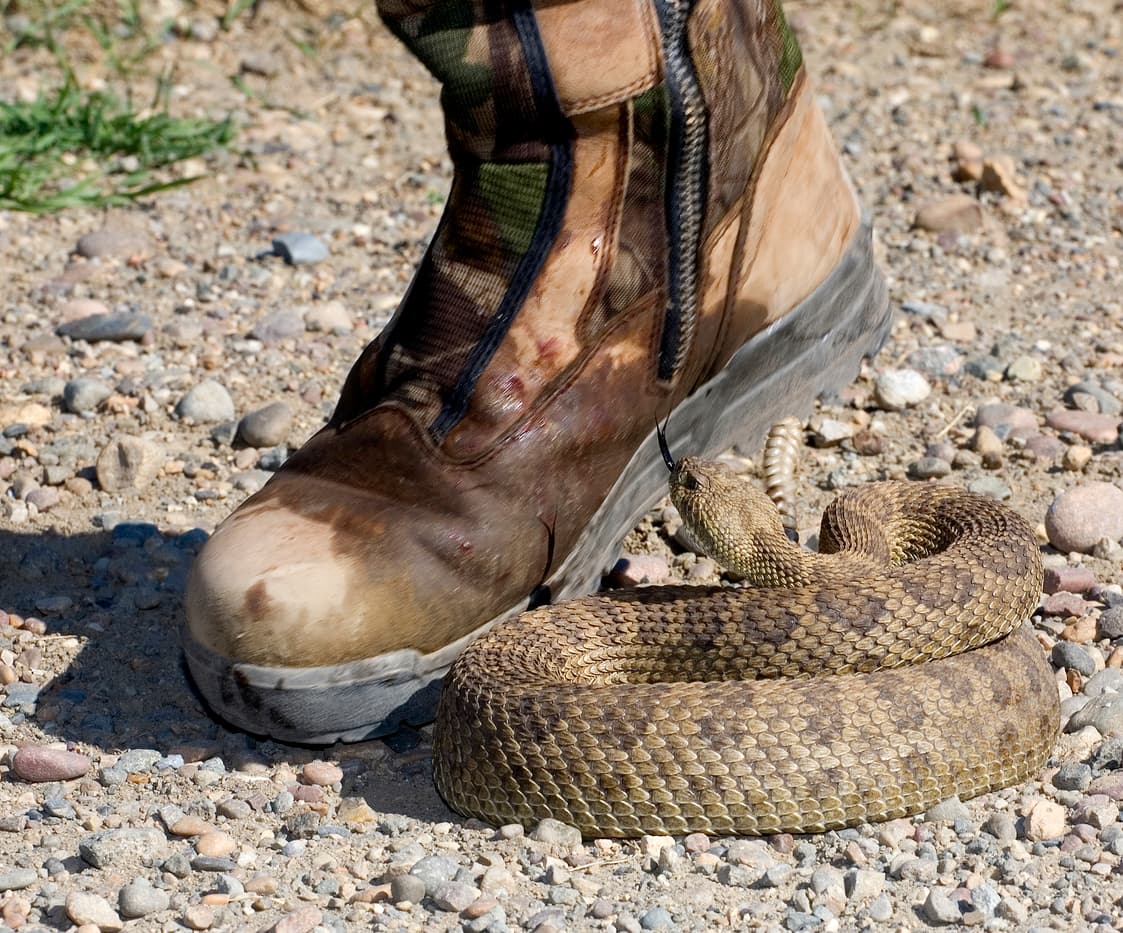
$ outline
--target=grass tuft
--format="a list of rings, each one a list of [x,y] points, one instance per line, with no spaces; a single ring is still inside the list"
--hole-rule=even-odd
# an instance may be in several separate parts
[[[165,109],[143,117],[109,93],[82,91],[69,79],[56,90],[41,94],[31,103],[0,103],[0,208],[42,214],[73,207],[101,207],[117,205],[197,180],[198,176],[159,180],[153,177],[153,172],[228,145],[235,133],[231,120],[214,121],[171,117]]]

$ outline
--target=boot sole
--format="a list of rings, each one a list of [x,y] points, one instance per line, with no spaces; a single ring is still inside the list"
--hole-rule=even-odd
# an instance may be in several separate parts
[[[681,403],[670,415],[666,433],[677,451],[711,458],[732,446],[758,447],[772,424],[784,416],[806,414],[820,394],[839,389],[853,380],[863,357],[875,354],[887,337],[892,323],[885,285],[873,257],[871,225],[864,219],[859,235],[827,279],[799,306],[747,342],[720,373]],[[461,651],[488,628],[528,608],[523,601],[469,634],[429,655],[407,649],[356,662],[309,668],[275,668],[232,662],[195,642],[184,628],[185,657],[196,683],[211,708],[237,728],[283,741],[315,745],[358,741],[392,733],[403,725],[420,725],[434,719],[442,678]],[[654,431],[640,446],[574,548],[545,584],[554,602],[595,590],[618,549],[619,541],[666,492],[666,473]]]

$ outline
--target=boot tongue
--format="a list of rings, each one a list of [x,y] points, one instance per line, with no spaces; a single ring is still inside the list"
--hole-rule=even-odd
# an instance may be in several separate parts
[[[487,19],[480,8],[508,4],[450,3],[414,4],[384,0],[378,5],[385,21],[441,82],[449,146],[456,168],[448,205],[425,258],[395,318],[379,344],[375,361],[367,357],[356,366],[333,422],[349,421],[383,400],[405,406],[438,444],[465,414],[478,377],[492,357],[534,281],[561,226],[572,171],[572,126],[561,112],[530,6],[517,4]]]

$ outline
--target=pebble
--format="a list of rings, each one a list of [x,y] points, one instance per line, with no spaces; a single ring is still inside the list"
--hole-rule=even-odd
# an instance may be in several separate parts
[[[80,377],[67,382],[63,388],[62,399],[64,410],[78,414],[92,412],[112,394],[112,389],[99,380],[86,377]]]
[[[296,339],[305,333],[305,321],[298,311],[283,309],[267,315],[256,324],[251,332],[251,336],[269,347],[286,339]]]
[[[948,319],[949,311],[945,306],[932,302],[913,300],[902,301],[902,310],[907,313],[938,324],[944,323]]]
[[[12,759],[12,770],[19,779],[31,783],[66,781],[80,777],[87,772],[91,764],[89,757],[73,751],[45,747],[25,746],[17,751]]]
[[[1067,732],[1076,732],[1088,726],[1094,726],[1101,735],[1107,737],[1123,737],[1123,692],[1104,692],[1091,700],[1082,708],[1073,713],[1066,727]]]
[[[985,496],[1001,501],[1009,498],[1012,494],[1011,487],[996,476],[984,476],[971,480],[967,485],[968,491],[974,494]]]
[[[106,227],[81,235],[74,249],[77,254],[86,258],[125,258],[135,254],[142,254],[147,251],[148,243],[147,238],[138,231],[113,227]]]
[[[959,819],[970,819],[970,813],[957,796],[953,796],[930,807],[925,816],[925,820],[934,821],[953,822]]]
[[[0,893],[25,889],[36,883],[39,877],[37,871],[32,868],[18,868],[0,872]]]
[[[144,437],[123,435],[111,440],[98,455],[95,468],[98,484],[106,493],[142,489],[151,483],[159,472],[164,462],[164,450],[156,441]]]
[[[315,263],[320,262],[328,258],[330,254],[326,245],[314,235],[304,232],[295,231],[286,233],[279,236],[272,241],[273,254],[283,259],[287,264],[294,265]]]
[[[110,868],[127,863],[142,853],[145,859],[160,858],[167,847],[167,842],[163,833],[154,828],[128,827],[97,831],[79,841],[79,855],[94,868]]]
[[[104,932],[123,930],[124,922],[106,899],[97,895],[83,891],[72,891],[66,896],[65,903],[66,914],[72,922],[79,925],[89,924]]]
[[[1064,641],[1058,641],[1053,647],[1051,654],[1052,663],[1057,667],[1075,671],[1087,677],[1092,676],[1096,671],[1096,665],[1094,660],[1085,648],[1072,642]]]
[[[199,931],[209,929],[215,921],[215,913],[211,907],[199,903],[188,907],[184,912],[182,919],[184,925],[190,929]]]
[[[657,907],[646,911],[639,919],[640,929],[647,930],[656,930],[673,929],[675,925],[674,919],[666,909],[661,907]]]
[[[41,512],[46,512],[58,505],[59,501],[59,495],[58,490],[50,487],[40,487],[32,490],[24,497],[27,503],[34,506]]]
[[[196,842],[195,846],[197,853],[202,856],[218,858],[224,858],[230,855],[237,847],[236,841],[229,834],[219,831],[212,831],[204,833]]]
[[[575,827],[551,818],[546,818],[538,823],[529,835],[530,839],[548,844],[563,847],[574,847],[580,845],[582,837],[579,829]]]
[[[1092,443],[1101,444],[1111,444],[1118,440],[1120,420],[1118,416],[1078,410],[1055,409],[1046,416],[1046,424],[1055,430],[1071,432]]]
[[[237,436],[242,442],[251,447],[258,448],[266,448],[275,446],[285,441],[292,423],[292,411],[288,404],[282,401],[278,401],[244,415],[238,425]]]
[[[924,457],[910,463],[908,467],[908,472],[911,477],[922,480],[947,476],[951,471],[951,464],[945,460],[937,457]]]
[[[1123,537],[1123,489],[1107,482],[1088,482],[1061,493],[1050,506],[1045,517],[1045,527],[1050,543],[1060,551],[1089,553],[1103,537],[1116,541]]]
[[[1049,840],[1059,838],[1064,835],[1065,827],[1065,808],[1058,803],[1044,799],[1039,799],[1033,803],[1025,819],[1025,838],[1031,841]]]
[[[324,916],[320,909],[312,905],[305,905],[289,912],[272,927],[272,933],[311,933],[321,922]]]
[[[1102,612],[1097,622],[1097,638],[1104,639],[1116,639],[1123,638],[1123,606],[1115,606],[1106,609]]]
[[[328,787],[340,783],[343,778],[343,770],[336,764],[320,760],[316,760],[305,764],[301,771],[300,780],[306,784]]]
[[[341,301],[329,301],[309,306],[302,315],[306,329],[313,332],[342,333],[352,332],[354,324],[350,313]]]
[[[886,370],[877,377],[875,384],[875,397],[879,405],[886,410],[899,410],[911,407],[926,399],[931,394],[931,386],[921,373],[911,369]]]
[[[458,913],[464,910],[476,900],[480,895],[479,889],[469,884],[456,881],[447,881],[437,886],[432,895],[433,903],[441,910]],[[572,892],[576,895],[576,891]]]
[[[176,416],[182,419],[190,419],[197,423],[210,423],[234,420],[235,410],[233,401],[227,389],[219,382],[208,379],[196,385],[181,398],[175,408]]]
[[[432,855],[421,858],[412,867],[409,873],[420,880],[424,884],[427,896],[432,896],[441,885],[452,880],[455,876],[459,867],[453,859],[443,856]]]
[[[1108,415],[1117,416],[1123,414],[1123,403],[1114,395],[1103,388],[1100,384],[1089,381],[1083,381],[1069,387],[1065,392],[1063,398],[1070,407],[1087,411],[1092,411]]]
[[[1041,362],[1038,358],[1026,355],[1018,357],[1007,366],[1005,372],[1006,379],[1013,382],[1038,382],[1043,376],[1043,367]]]
[[[950,897],[948,890],[938,887],[932,887],[922,906],[922,911],[926,919],[931,923],[937,925],[958,925],[962,920],[962,913],[957,902]]]
[[[928,202],[920,207],[916,214],[914,224],[919,228],[938,233],[952,232],[960,234],[971,234],[978,230],[984,223],[984,214],[982,205],[970,195],[958,194],[936,201]]]
[[[615,586],[624,587],[646,584],[657,584],[665,582],[670,577],[670,567],[665,557],[660,554],[626,554],[617,561],[610,574],[611,581]]]
[[[1004,403],[987,403],[978,408],[974,421],[975,427],[989,427],[1001,439],[1024,432],[1037,433],[1038,427],[1037,417],[1031,410]]]
[[[1095,575],[1085,567],[1079,566],[1048,567],[1044,572],[1043,589],[1046,594],[1053,594],[1061,591],[1080,594],[1086,593],[1094,587],[1096,583]]]
[[[101,314],[95,314],[61,324],[56,329],[57,335],[76,340],[84,340],[88,342],[118,342],[142,340],[152,328],[152,319],[146,315],[130,312],[112,312]]]
[[[170,901],[169,895],[165,891],[153,887],[147,879],[139,877],[120,889],[118,897],[118,910],[121,916],[127,919],[135,919],[168,909]]]
[[[420,903],[426,893],[426,884],[422,877],[412,874],[394,876],[390,881],[391,889],[391,897],[395,903],[405,902]]]

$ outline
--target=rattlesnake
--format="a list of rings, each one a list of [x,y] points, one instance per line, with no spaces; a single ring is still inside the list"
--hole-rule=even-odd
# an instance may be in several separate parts
[[[952,795],[972,796],[1024,780],[1041,767],[1058,734],[1058,692],[1041,648],[1024,622],[1040,596],[1042,568],[1033,532],[1019,516],[996,502],[949,486],[883,482],[847,490],[823,514],[818,555],[801,549],[787,539],[775,508],[765,495],[718,463],[668,457],[672,500],[708,554],[754,585],[741,587],[659,586],[605,593],[531,611],[492,630],[462,653],[446,680],[436,726],[433,763],[438,790],[456,811],[494,823],[533,823],[549,816],[576,826],[588,837],[703,831],[722,834],[812,832],[910,815]]]

